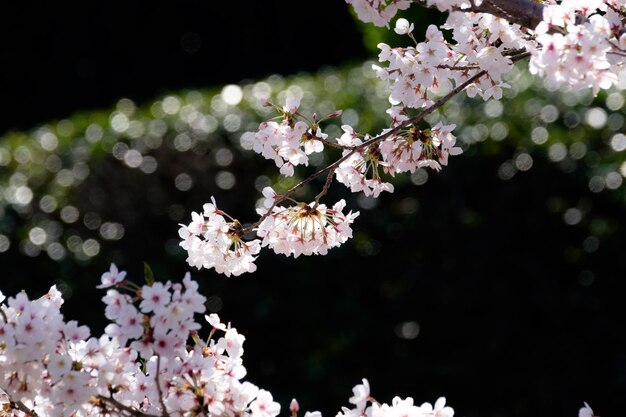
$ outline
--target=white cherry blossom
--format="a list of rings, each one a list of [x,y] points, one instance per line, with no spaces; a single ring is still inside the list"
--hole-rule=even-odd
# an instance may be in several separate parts
[[[259,226],[257,233],[262,239],[262,245],[270,248],[277,253],[294,256],[318,254],[325,255],[329,249],[340,246],[352,237],[351,225],[359,213],[341,213],[346,206],[345,200],[341,200],[330,208],[323,204],[312,203],[308,204],[300,203],[290,207],[275,206]]]
[[[123,271],[120,272],[115,264],[111,264],[109,271],[104,273],[101,278],[101,284],[95,287],[98,288],[106,288],[117,285],[123,282],[127,273]]]
[[[205,203],[203,217],[196,213],[192,213],[192,222],[188,225],[181,225],[179,236],[183,239],[180,244],[188,253],[187,263],[198,268],[214,268],[218,273],[222,273],[228,276],[233,275],[237,276],[247,272],[252,272],[256,271],[255,259],[260,250],[260,240],[243,241],[243,227],[238,220],[226,221],[225,213],[218,209],[213,197],[211,203]]]
[[[595,417],[594,413],[590,406],[585,402],[584,401],[584,406],[580,408],[578,416],[581,417]]]

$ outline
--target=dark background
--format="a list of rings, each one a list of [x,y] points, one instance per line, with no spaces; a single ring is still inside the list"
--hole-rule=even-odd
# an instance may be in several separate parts
[[[31,1],[3,3],[0,7],[2,18],[0,46],[2,53],[0,88],[3,99],[0,133],[13,128],[26,129],[52,118],[62,118],[79,109],[110,107],[122,96],[141,102],[166,92],[182,88],[204,87],[255,79],[274,73],[289,74],[301,71],[313,71],[324,65],[335,65],[365,58],[367,54],[346,6],[341,1],[327,0],[316,2],[305,10],[288,0],[253,2],[182,0],[174,3],[163,1],[114,1],[81,3],[69,2]]]
[[[229,280],[210,271],[192,271],[215,310],[247,336],[245,362],[251,381],[271,391],[286,411],[291,397],[297,397],[305,410],[321,409],[326,417],[334,415],[351,395],[351,388],[364,377],[370,380],[373,394],[380,402],[390,402],[393,395],[413,396],[419,404],[445,394],[459,416],[574,415],[585,400],[602,416],[623,415],[626,405],[626,337],[623,332],[626,313],[622,293],[626,267],[623,202],[610,194],[591,194],[581,170],[566,174],[538,155],[533,170],[505,183],[495,173],[513,148],[494,154],[479,144],[419,189],[405,181],[374,210],[363,210],[355,225],[356,241],[326,256],[294,260],[264,254],[258,261],[259,273]],[[338,0],[315,2],[305,13],[291,1],[221,2],[208,1],[134,2],[111,1],[79,6],[48,2],[26,2],[2,8],[0,92],[3,104],[0,131],[31,128],[50,119],[65,118],[74,111],[109,107],[123,96],[141,103],[178,88],[217,86],[276,73],[287,74],[361,60],[369,56],[345,4]],[[153,180],[108,159],[93,169],[94,174],[76,193],[85,193],[96,186],[106,190],[106,214],[127,226],[125,240],[105,245],[101,256],[90,265],[21,256],[16,248],[1,256],[0,284],[7,295],[27,286],[28,293],[41,294],[50,284],[62,282],[68,295],[65,314],[92,325],[96,335],[102,330],[102,293],[92,288],[112,260],[140,282],[143,259],[152,264],[158,277],[175,279],[188,269],[182,257],[175,264],[161,255],[164,241],[176,237],[176,224],[146,205],[144,192]],[[168,194],[188,210],[198,210],[212,193],[228,210],[251,205],[256,197],[207,189],[199,195]],[[593,218],[610,219],[609,230],[598,251],[589,254],[581,249]],[[561,213],[553,208],[556,195],[565,206],[584,206],[589,213],[581,228],[564,225]],[[413,339],[400,337],[402,323],[419,323],[419,334]],[[175,162],[198,167],[190,154]],[[244,160],[236,163],[239,171],[257,167]],[[348,205],[356,207],[354,195]]]

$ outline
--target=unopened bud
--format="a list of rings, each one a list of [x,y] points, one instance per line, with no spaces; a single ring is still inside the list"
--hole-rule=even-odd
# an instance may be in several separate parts
[[[267,99],[263,98],[260,100],[262,105],[266,107],[271,107],[274,105]]]
[[[403,18],[401,18],[396,21],[396,25],[394,29],[395,32],[399,35],[404,35],[409,34],[413,31],[414,27],[414,25]]]
[[[320,122],[325,120],[330,119],[336,118],[342,115],[343,111],[342,110],[338,110],[334,112],[327,115],[320,120]]]
[[[296,417],[298,410],[299,412],[299,405],[296,399],[294,397],[291,402],[289,408],[291,412],[292,416]]]
[[[343,110],[338,110],[328,115],[327,118],[336,118],[341,116],[343,112]]]

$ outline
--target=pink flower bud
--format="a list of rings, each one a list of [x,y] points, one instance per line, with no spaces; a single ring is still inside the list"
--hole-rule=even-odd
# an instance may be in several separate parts
[[[331,119],[332,118],[336,118],[341,116],[343,112],[343,110],[338,110],[330,114],[325,118],[327,118]]]
[[[291,402],[289,408],[293,416],[295,416],[299,410],[299,405],[296,399],[294,397]]]

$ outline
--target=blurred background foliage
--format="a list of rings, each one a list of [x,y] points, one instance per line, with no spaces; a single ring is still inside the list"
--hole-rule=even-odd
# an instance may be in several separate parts
[[[548,92],[520,66],[513,73],[504,100],[483,102],[459,96],[427,121],[457,123],[456,135],[465,152],[440,173],[422,170],[392,178],[397,191],[376,200],[348,193],[341,184],[333,184],[327,203],[346,197],[349,207],[360,210],[353,241],[323,257],[289,259],[262,252],[254,275],[228,279],[206,270],[192,272],[208,299],[207,306],[246,335],[246,365],[250,380],[271,391],[286,409],[289,399],[297,397],[303,409],[320,409],[328,417],[347,404],[351,387],[367,376],[378,401],[390,401],[393,395],[413,396],[418,403],[445,395],[460,416],[526,416],[532,414],[574,415],[585,399],[602,415],[616,415],[626,409],[626,344],[623,293],[626,272],[624,118],[626,82],[594,98],[587,92]],[[323,115],[343,108],[342,118],[325,124],[323,131],[336,138],[343,122],[357,126],[359,131],[374,133],[387,126],[385,86],[374,80],[370,62],[322,68],[292,76],[272,75],[225,86],[170,91],[155,99],[119,99],[109,110],[84,110],[43,124],[32,119],[33,128],[7,131],[0,141],[0,289],[7,295],[25,288],[31,295],[42,294],[54,283],[66,294],[65,315],[91,325],[96,335],[104,328],[100,291],[93,288],[112,261],[127,271],[138,282],[146,260],[161,279],[179,279],[188,268],[178,244],[178,223],[184,223],[214,195],[220,207],[244,222],[255,221],[254,207],[264,185],[287,188],[298,180],[280,178],[274,165],[242,147],[239,137],[273,115],[258,99],[269,96],[279,104],[288,92],[302,95],[303,112]],[[297,173],[302,177],[338,156],[331,150]],[[323,182],[314,182],[297,196],[305,201],[317,193]],[[367,44],[389,40],[374,29],[365,33]],[[178,83],[184,83],[185,71],[180,71]],[[440,17],[427,15],[424,24]]]

